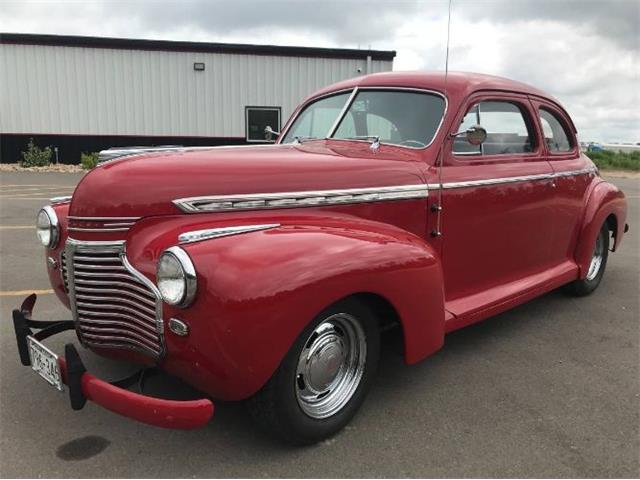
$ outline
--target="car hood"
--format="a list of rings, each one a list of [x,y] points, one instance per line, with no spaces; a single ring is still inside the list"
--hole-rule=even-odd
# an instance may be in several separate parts
[[[425,183],[417,164],[424,152],[383,145],[374,153],[366,142],[330,141],[312,141],[294,145],[248,146],[236,147],[213,147],[209,149],[183,150],[133,156],[112,161],[97,167],[86,175],[75,190],[70,208],[70,215],[81,217],[139,217],[180,213],[172,201],[179,198],[214,195],[231,195],[407,185]]]

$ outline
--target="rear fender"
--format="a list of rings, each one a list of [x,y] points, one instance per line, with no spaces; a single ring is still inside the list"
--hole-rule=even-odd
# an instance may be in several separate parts
[[[270,378],[299,334],[319,312],[339,300],[357,293],[375,294],[387,300],[395,309],[403,328],[406,362],[415,363],[442,347],[444,336],[444,303],[441,265],[433,249],[417,236],[392,226],[358,219],[325,220],[317,223],[295,224],[282,222],[277,228],[182,245],[193,261],[197,271],[198,291],[194,304],[186,309],[175,309],[165,306],[165,323],[172,315],[186,322],[190,329],[189,337],[178,337],[168,332],[166,336],[168,355],[164,367],[219,399],[238,400],[252,395]],[[141,251],[129,250],[134,265],[159,254],[167,245],[159,246],[154,239]]]
[[[585,278],[587,274],[597,236],[603,224],[611,218],[615,219],[615,227],[613,231],[613,244],[610,249],[614,251],[620,246],[624,233],[626,221],[626,213],[627,209],[625,195],[614,185],[604,180],[594,185],[588,199],[586,209],[576,248],[575,259],[580,269],[580,278]]]

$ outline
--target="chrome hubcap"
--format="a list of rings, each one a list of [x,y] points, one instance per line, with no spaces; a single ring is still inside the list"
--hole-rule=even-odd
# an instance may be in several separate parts
[[[597,239],[594,251],[586,278],[589,281],[595,279],[599,272],[601,268],[603,260],[604,248],[604,241],[602,235],[599,235]]]
[[[366,338],[363,330],[358,321],[351,315],[341,313],[330,316],[314,329],[303,348],[298,360],[295,383],[296,397],[302,410],[310,417],[320,419],[332,416],[345,406],[354,394],[363,375],[366,358]]]

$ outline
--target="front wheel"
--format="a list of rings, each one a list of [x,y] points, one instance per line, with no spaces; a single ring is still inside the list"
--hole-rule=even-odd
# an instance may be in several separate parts
[[[588,271],[584,279],[577,280],[567,285],[565,289],[568,293],[577,296],[585,296],[590,294],[597,288],[601,281],[604,274],[607,262],[609,250],[609,232],[606,222],[601,229],[595,243]]]
[[[311,444],[333,435],[347,424],[362,403],[377,369],[379,353],[379,334],[375,318],[366,305],[351,299],[337,303],[318,315],[298,338],[271,379],[248,403],[249,410],[256,421],[269,431],[287,442],[295,444]]]

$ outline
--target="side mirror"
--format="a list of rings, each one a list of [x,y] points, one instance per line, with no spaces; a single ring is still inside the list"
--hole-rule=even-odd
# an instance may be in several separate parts
[[[470,128],[466,131],[466,139],[469,144],[476,146],[480,145],[484,143],[487,137],[487,132],[481,125],[477,125]]]
[[[476,146],[480,145],[485,142],[487,136],[487,132],[481,125],[476,125],[464,131],[462,131],[452,134],[452,137],[456,137],[464,135],[467,142],[472,145]]]
[[[270,125],[266,126],[264,130],[265,136],[265,140],[270,141],[274,141],[280,134],[280,132],[274,131]]]

